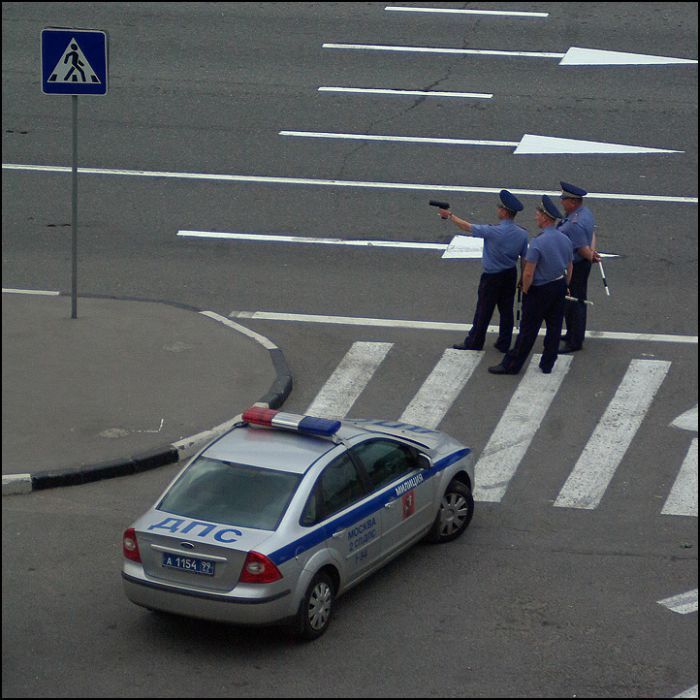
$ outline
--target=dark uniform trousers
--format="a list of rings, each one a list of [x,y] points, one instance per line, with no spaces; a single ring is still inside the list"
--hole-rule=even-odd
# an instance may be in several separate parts
[[[582,302],[587,299],[587,285],[592,265],[590,261],[584,259],[573,264],[573,273],[569,288],[572,296],[582,301],[566,301],[565,311],[566,333],[564,338],[573,349],[581,349],[584,340],[587,318],[587,305]]]
[[[500,317],[499,328],[499,335],[496,347],[503,352],[507,351],[511,345],[514,321],[514,314],[513,310],[517,280],[517,269],[513,268],[496,273],[482,273],[479,286],[477,304],[471,328],[465,340],[465,345],[474,350],[481,350],[485,342],[487,330],[496,306],[498,307]]]
[[[543,321],[546,323],[546,334],[544,342],[544,350],[539,366],[545,372],[550,372],[557,358],[564,314],[565,295],[567,287],[565,277],[539,286],[531,286],[528,292],[523,298],[523,313],[518,336],[514,348],[506,354],[501,365],[510,373],[518,373],[526,361],[535,342]]]

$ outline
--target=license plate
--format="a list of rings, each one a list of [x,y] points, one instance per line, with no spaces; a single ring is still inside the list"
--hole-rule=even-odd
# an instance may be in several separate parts
[[[162,566],[168,568],[172,568],[196,574],[211,576],[215,575],[215,563],[210,561],[199,559],[178,555],[164,553],[163,556]]]

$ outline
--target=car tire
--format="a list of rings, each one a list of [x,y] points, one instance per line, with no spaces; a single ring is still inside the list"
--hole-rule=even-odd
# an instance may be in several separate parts
[[[325,633],[329,625],[334,608],[335,598],[333,583],[329,575],[321,571],[315,575],[308,588],[299,609],[297,626],[299,635],[303,639],[309,641],[316,639]]]
[[[454,479],[448,486],[441,500],[440,508],[432,528],[428,535],[428,539],[434,543],[444,543],[452,541],[462,535],[470,523],[474,513],[474,501],[471,490],[467,485],[460,481]]]

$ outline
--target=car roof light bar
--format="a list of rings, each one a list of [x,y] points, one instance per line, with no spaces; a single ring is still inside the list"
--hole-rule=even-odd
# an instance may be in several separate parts
[[[252,407],[243,413],[243,421],[255,425],[288,430],[309,435],[314,435],[324,437],[332,437],[341,427],[341,421],[288,413],[276,410],[259,407]]]

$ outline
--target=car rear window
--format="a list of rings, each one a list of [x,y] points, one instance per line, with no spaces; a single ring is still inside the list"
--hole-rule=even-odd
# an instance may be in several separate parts
[[[200,456],[182,475],[170,489],[157,508],[177,515],[206,521],[265,530],[276,530],[301,479],[300,475],[201,457]]]

